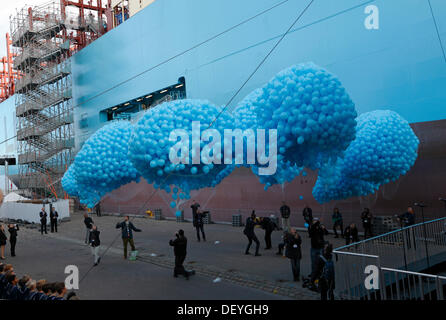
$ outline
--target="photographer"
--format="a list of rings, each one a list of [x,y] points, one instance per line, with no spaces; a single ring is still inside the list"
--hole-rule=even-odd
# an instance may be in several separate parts
[[[334,300],[335,278],[334,261],[333,263],[332,254],[333,248],[331,244],[328,244],[323,251],[323,254],[317,257],[316,263],[315,272],[312,278],[312,284],[315,280],[319,280],[318,285],[321,295],[321,300],[328,300],[326,299]]]
[[[169,245],[174,247],[175,262],[174,273],[174,277],[178,277],[178,275],[184,275],[188,280],[192,272],[186,271],[183,265],[187,254],[187,239],[184,235],[184,232],[181,228],[175,235],[176,239],[169,241]]]
[[[17,240],[17,231],[19,231],[19,228],[17,224],[10,224],[8,230],[10,234],[10,243],[11,249],[10,247],[11,252],[11,256],[14,257],[15,255],[15,248]]]
[[[346,245],[349,245],[350,243],[354,243],[359,241],[358,230],[356,226],[357,225],[353,223],[346,228],[344,233],[346,241]]]
[[[314,218],[311,226],[309,231],[311,240],[311,248],[310,252],[311,256],[311,275],[314,276],[315,272],[316,261],[318,257],[322,254],[322,251],[326,242],[324,238],[325,235],[328,235],[328,232],[324,225],[323,226],[318,218]]]
[[[272,247],[272,242],[271,237],[272,233],[275,229],[279,229],[275,222],[268,217],[264,217],[260,218],[260,225],[265,231],[265,241],[266,245],[265,250],[271,249]]]
[[[255,210],[253,210],[250,217],[247,218],[245,226],[243,233],[245,234],[248,239],[248,244],[245,253],[246,255],[250,254],[249,250],[253,241],[256,243],[256,247],[255,256],[260,256],[259,251],[260,243],[255,234],[254,227],[259,224],[259,223],[256,218]]]

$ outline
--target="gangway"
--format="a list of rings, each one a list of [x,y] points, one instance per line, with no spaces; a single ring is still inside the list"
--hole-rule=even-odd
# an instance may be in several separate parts
[[[427,274],[422,271],[446,261],[446,218],[440,218],[400,229],[381,235],[338,248],[333,251],[336,271],[336,294],[342,299],[365,299],[369,300],[378,299],[444,299],[445,295],[446,277]],[[365,279],[367,275],[365,271],[367,266],[376,266],[379,270],[381,290],[370,290],[365,287]]]

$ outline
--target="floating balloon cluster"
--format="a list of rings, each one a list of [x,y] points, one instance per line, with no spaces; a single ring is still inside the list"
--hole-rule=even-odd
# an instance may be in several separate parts
[[[282,184],[285,182],[291,182],[295,177],[299,175],[302,169],[289,162],[284,160],[284,156],[278,153],[277,158],[277,165],[276,172],[271,175],[259,175],[259,167],[263,167],[257,161],[253,164],[247,165],[244,166],[250,166],[252,171],[259,179],[259,180],[264,186],[265,191],[271,186],[277,184]],[[264,89],[260,88],[253,91],[240,102],[235,109],[236,119],[235,118],[236,128],[243,130],[251,129],[255,130],[262,127],[258,125],[256,109],[255,103],[262,93]],[[244,149],[243,159],[247,159],[247,148]],[[266,144],[267,154],[271,151],[270,144]],[[250,135],[247,135],[244,139],[244,144],[249,140]],[[256,148],[257,151],[257,143],[255,133],[252,138],[254,139]],[[275,146],[277,152],[277,143]]]
[[[134,166],[149,183],[172,194],[174,207],[182,200],[189,198],[190,191],[208,187],[213,187],[220,183],[224,178],[232,172],[234,166],[224,164],[221,156],[221,164],[205,163],[213,155],[213,151],[206,152],[203,147],[207,144],[200,138],[205,130],[210,128],[216,130],[223,137],[224,129],[232,129],[234,125],[234,120],[232,116],[222,111],[223,109],[203,100],[178,100],[166,103],[150,109],[144,114],[134,126],[134,131],[131,138],[129,152],[129,157]],[[170,160],[169,156],[171,148],[177,143],[179,148],[186,147],[188,151],[182,154],[179,149],[177,156],[183,162],[187,156],[189,164],[181,163],[174,164]],[[184,135],[181,140],[170,141],[169,137],[174,130],[183,130]],[[192,127],[192,121],[199,121],[200,128]],[[193,147],[194,141],[198,141],[199,149],[198,151]],[[219,150],[223,157],[221,140],[215,142],[220,145]],[[200,163],[194,164],[193,159],[197,156]],[[199,138],[194,139],[194,135]]]
[[[396,180],[402,175],[406,174],[415,162],[419,143],[420,142],[407,121],[394,111],[386,110],[378,110],[363,114],[358,118],[357,137],[349,147],[349,152],[346,153],[345,160],[344,175],[376,183],[386,183]]]
[[[323,203],[335,200],[347,199],[356,196],[365,196],[374,193],[380,186],[363,180],[347,177],[342,174],[342,170],[344,167],[344,160],[339,158],[335,165],[327,165],[320,169],[318,174],[318,178],[312,192],[313,196],[319,203]]]
[[[190,198],[190,191],[216,186],[238,166],[250,166],[266,189],[273,185],[291,181],[300,174],[306,175],[304,168],[319,169],[319,178],[313,191],[314,197],[321,202],[374,192],[381,184],[397,178],[408,171],[415,161],[418,141],[406,122],[394,112],[382,111],[363,115],[358,118],[358,130],[354,104],[336,77],[310,62],[291,67],[279,73],[264,86],[254,91],[238,104],[233,115],[205,100],[178,100],[164,103],[145,111],[135,123],[124,121],[113,122],[99,130],[86,141],[62,181],[64,189],[71,195],[76,195],[90,208],[106,193],[142,176],[157,189],[164,190],[172,196],[171,207],[176,209],[176,215],[180,215],[179,205]],[[265,157],[277,151],[276,169],[270,176],[259,173],[265,166],[256,151],[255,162],[248,162],[247,142],[251,141],[258,152],[258,133],[263,129],[267,140],[270,130],[277,129],[277,142],[268,141],[265,146]],[[234,139],[242,137],[245,142],[242,153],[237,152],[233,146],[233,137],[225,138],[225,129],[240,129]],[[219,151],[221,164],[214,161]],[[227,145],[231,145],[231,152],[225,153]],[[253,130],[246,136],[243,130]]]
[[[356,123],[355,119],[357,115],[354,104],[338,79],[333,75],[312,63],[306,63],[291,67],[280,72],[263,87],[252,103],[257,117],[257,125],[263,129],[278,129],[278,150],[284,161],[288,161],[292,165],[314,169],[322,167],[326,163],[342,155],[345,150],[354,139]]]
[[[358,121],[356,138],[348,148],[343,159],[339,158],[334,165],[327,165],[319,172],[319,176],[313,191],[313,195],[317,201],[322,203],[332,200],[345,199],[350,197],[367,195],[373,193],[383,184],[396,180],[402,175],[406,174],[416,161],[419,141],[407,121],[395,112],[387,110],[377,110],[360,115]]]
[[[119,187],[132,181],[138,181],[139,177],[139,173],[128,159],[128,147],[132,129],[132,125],[127,121],[116,121],[106,125],[93,134],[84,144],[82,148],[75,157],[75,161],[64,176],[65,181],[64,185],[69,187],[65,191],[71,195],[77,194],[82,202],[89,207],[93,207],[105,194]],[[73,186],[77,186],[76,190]]]
[[[64,175],[61,181],[63,189],[67,192],[66,193],[72,196],[79,196],[78,191],[78,187],[76,179],[74,175],[75,170],[75,166],[71,165],[68,169],[66,173]]]

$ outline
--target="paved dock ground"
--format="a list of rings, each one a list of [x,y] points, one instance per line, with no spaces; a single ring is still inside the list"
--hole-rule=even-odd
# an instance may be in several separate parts
[[[83,299],[253,299],[318,299],[317,295],[302,286],[302,282],[293,282],[289,260],[275,254],[283,232],[277,231],[273,232],[273,250],[265,250],[264,233],[263,229],[256,229],[257,236],[261,242],[260,257],[243,254],[248,240],[243,234],[243,228],[220,224],[205,225],[207,242],[197,242],[194,228],[190,222],[179,223],[168,220],[159,221],[147,218],[131,218],[134,225],[143,231],[134,234],[136,248],[139,252],[138,261],[124,260],[120,232],[115,226],[117,222],[123,221],[123,217],[105,216],[91,216],[101,232],[101,251],[102,259],[99,266],[92,268],[93,260],[89,247],[84,244],[85,228],[82,213],[75,213],[69,222],[60,223],[58,232],[41,235],[39,229],[23,228],[19,231],[15,257],[10,257],[8,244],[6,263],[12,263],[18,275],[28,274],[34,279],[44,278],[50,281],[63,281],[66,276],[64,272],[66,265],[76,265],[79,269],[81,281],[77,294]],[[188,253],[185,264],[186,268],[196,270],[196,275],[187,280],[181,277],[173,278],[173,251],[168,242],[180,228],[184,230],[188,241]],[[306,232],[300,232],[303,241],[302,250],[301,274],[307,276],[310,272],[310,240]],[[342,245],[343,241],[330,235],[326,238],[336,246]],[[214,282],[219,277],[220,281]]]

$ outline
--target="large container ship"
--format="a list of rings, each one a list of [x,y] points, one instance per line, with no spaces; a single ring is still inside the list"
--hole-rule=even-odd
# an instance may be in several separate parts
[[[446,107],[446,57],[444,51],[446,40],[446,3],[441,0],[384,1],[346,0],[341,1],[321,0],[313,3],[236,97],[229,109],[253,90],[260,87],[281,70],[298,63],[311,61],[339,77],[355,104],[359,114],[378,109],[394,110],[409,121],[420,141],[419,156],[411,171],[396,182],[382,186],[375,195],[330,202],[321,206],[313,198],[311,192],[317,177],[317,172],[312,172],[289,183],[273,186],[266,191],[249,169],[237,169],[216,187],[193,192],[192,197],[210,211],[213,219],[219,221],[230,221],[232,214],[246,214],[255,208],[260,215],[277,214],[283,200],[291,207],[293,224],[303,226],[302,209],[306,204],[312,207],[315,214],[329,224],[333,207],[338,206],[344,214],[344,222],[359,222],[362,209],[368,206],[375,215],[399,215],[411,204],[422,201],[429,205],[424,211],[427,217],[444,216],[444,204],[437,199],[446,196]],[[299,0],[219,0],[215,1],[201,0],[187,1],[164,0],[155,1],[75,54],[71,58],[75,150],[79,150],[89,136],[109,121],[132,116],[164,101],[187,98],[208,100],[216,104],[225,105],[307,5],[309,1]],[[151,197],[155,189],[144,181],[131,183],[106,195],[101,202],[103,212],[143,214],[148,209],[161,208],[165,215],[174,217],[174,210],[169,207],[170,196],[161,190]],[[370,15],[369,6],[373,6],[379,18],[379,28],[368,28],[364,22]],[[186,202],[184,209],[186,217],[192,215]]]

